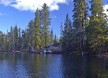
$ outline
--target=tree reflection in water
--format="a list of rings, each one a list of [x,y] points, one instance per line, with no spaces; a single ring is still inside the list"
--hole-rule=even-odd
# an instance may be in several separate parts
[[[58,55],[41,55],[29,54],[13,53],[1,53],[0,56],[0,78],[32,78],[108,78],[108,59],[104,58],[103,57],[99,58],[95,56],[82,56],[78,55],[74,56]]]

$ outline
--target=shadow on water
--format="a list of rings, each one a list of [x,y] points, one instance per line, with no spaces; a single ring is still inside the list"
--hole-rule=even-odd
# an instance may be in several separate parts
[[[108,59],[106,58],[99,58],[95,56],[82,56],[78,55],[74,56],[56,55],[58,54],[50,55],[52,54],[46,55],[39,55],[29,54],[13,53],[0,53],[0,78],[108,78]]]

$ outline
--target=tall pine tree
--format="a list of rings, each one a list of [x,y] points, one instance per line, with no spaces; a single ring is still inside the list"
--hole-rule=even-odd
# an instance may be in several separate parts
[[[32,19],[29,23],[28,27],[29,33],[28,31],[29,38],[28,36],[29,40],[29,44],[32,45],[33,45],[33,43],[35,39],[34,36],[35,38],[35,30],[34,21]]]
[[[107,31],[108,33],[107,21],[105,19],[105,15],[103,13],[103,9],[102,0],[91,0],[91,10],[90,8],[91,12],[91,15],[89,23],[89,26],[87,27],[88,37],[88,41],[90,48],[93,52],[101,52],[105,50],[106,50],[105,44],[106,44],[108,40],[107,36],[108,37]]]
[[[34,21],[35,31],[35,47],[38,51],[41,47],[41,25],[40,16],[40,12],[37,8],[35,15],[36,17]]]
[[[64,29],[62,31],[61,42],[61,46],[64,53],[69,54],[71,51],[72,53],[72,45],[73,47],[72,42],[72,26],[71,21],[68,15],[67,13],[66,18],[64,25]]]
[[[48,45],[50,40],[48,39],[50,39],[49,36],[49,26],[51,22],[51,18],[49,17],[50,15],[48,8],[48,7],[44,2],[43,8],[42,6],[41,16],[42,20],[41,18],[42,22],[41,21],[42,26],[42,31],[43,35],[41,36],[43,36],[43,40],[42,40],[44,44],[42,45],[45,47]]]
[[[85,25],[87,24],[85,24],[87,13],[87,4],[85,0],[73,0],[74,4],[74,8],[73,13],[74,11],[73,20],[73,26],[75,27],[76,37],[77,37],[75,42],[77,42],[77,47],[78,51],[82,52],[83,50],[84,52],[85,40]]]

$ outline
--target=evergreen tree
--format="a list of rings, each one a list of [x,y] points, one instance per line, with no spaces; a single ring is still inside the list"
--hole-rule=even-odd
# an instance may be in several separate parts
[[[0,50],[1,52],[4,47],[3,44],[4,46],[4,35],[0,30]]]
[[[32,43],[36,41],[34,41],[35,39],[35,30],[34,21],[32,19],[29,23],[28,28],[29,32],[28,30],[28,34],[29,38],[28,36],[29,40],[29,42],[32,46],[34,43]]]
[[[16,25],[14,28],[14,47],[16,51],[18,48],[18,27]]]
[[[9,51],[10,46],[9,45],[9,33],[7,29],[7,34],[5,36],[5,50],[8,51]]]
[[[22,42],[21,38],[22,40],[21,35],[21,29],[19,27],[18,32],[18,50],[21,50],[22,46],[22,44],[21,46]]]
[[[10,32],[8,32],[8,34],[9,46],[10,52],[13,48],[14,43],[13,40],[14,40],[13,37],[14,36],[13,33],[14,35],[13,30],[14,30],[12,26],[11,25]]]
[[[39,10],[37,8],[35,15],[36,17],[34,21],[35,31],[35,47],[38,51],[41,47],[41,28],[40,15]]]
[[[71,49],[72,45],[72,26],[71,21],[68,15],[67,13],[66,18],[64,25],[64,28],[62,34],[62,48],[63,52],[67,53],[68,55],[71,51],[72,53],[72,47]]]
[[[53,44],[57,45],[56,44],[58,43],[58,39],[56,35],[55,34]]]
[[[77,49],[81,52],[85,49],[83,48],[85,45],[85,38],[84,40],[85,36],[85,25],[87,24],[85,24],[87,13],[87,4],[85,0],[73,0],[74,4],[74,8],[73,13],[74,11],[73,20],[73,26],[75,27],[76,37],[77,37],[75,42],[77,42]]]
[[[63,34],[63,26],[61,22],[60,31],[60,44],[62,44]]]
[[[49,43],[49,38],[50,40],[49,35],[49,26],[51,22],[51,20],[49,16],[50,16],[50,14],[48,10],[48,6],[44,3],[43,7],[42,8],[41,15],[42,13],[41,18],[42,18],[41,21],[42,19],[41,25],[42,23],[42,31],[43,35],[42,33],[43,39],[44,40],[42,40],[44,44],[43,44],[45,48]]]
[[[104,16],[103,11],[102,0],[91,0],[91,10],[90,8],[91,12],[91,15],[89,25],[87,29],[88,35],[88,41],[90,48],[93,52],[101,52],[105,50],[106,49],[105,45],[108,41],[108,37],[107,39],[108,36],[107,31],[108,33],[107,21],[105,19],[105,14]]]
[[[51,30],[50,35],[51,41],[50,39],[51,42],[49,43],[53,44],[53,42],[54,38],[53,40],[54,33],[53,35],[53,30]]]
[[[22,33],[22,47],[23,49],[27,49],[29,44],[28,40],[27,31],[28,30],[23,30]]]

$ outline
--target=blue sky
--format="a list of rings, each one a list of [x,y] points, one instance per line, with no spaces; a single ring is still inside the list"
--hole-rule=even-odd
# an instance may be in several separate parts
[[[34,13],[37,7],[40,9],[42,8],[40,7],[44,4],[42,3],[46,3],[49,7],[50,13],[51,20],[52,18],[50,28],[53,29],[54,33],[58,35],[59,37],[60,32],[60,28],[61,22],[64,22],[66,14],[67,14],[67,12],[72,20],[72,14],[73,4],[72,0],[36,0],[38,1],[34,0],[0,0],[0,31],[4,32],[8,32],[6,31],[9,30],[11,26],[15,26],[16,25],[22,29],[28,28],[27,27],[30,20],[34,19],[35,15],[34,17]],[[107,9],[108,8],[108,4],[107,6],[108,1],[107,0],[103,0],[104,8],[105,9]],[[107,13],[106,10],[105,13]]]

